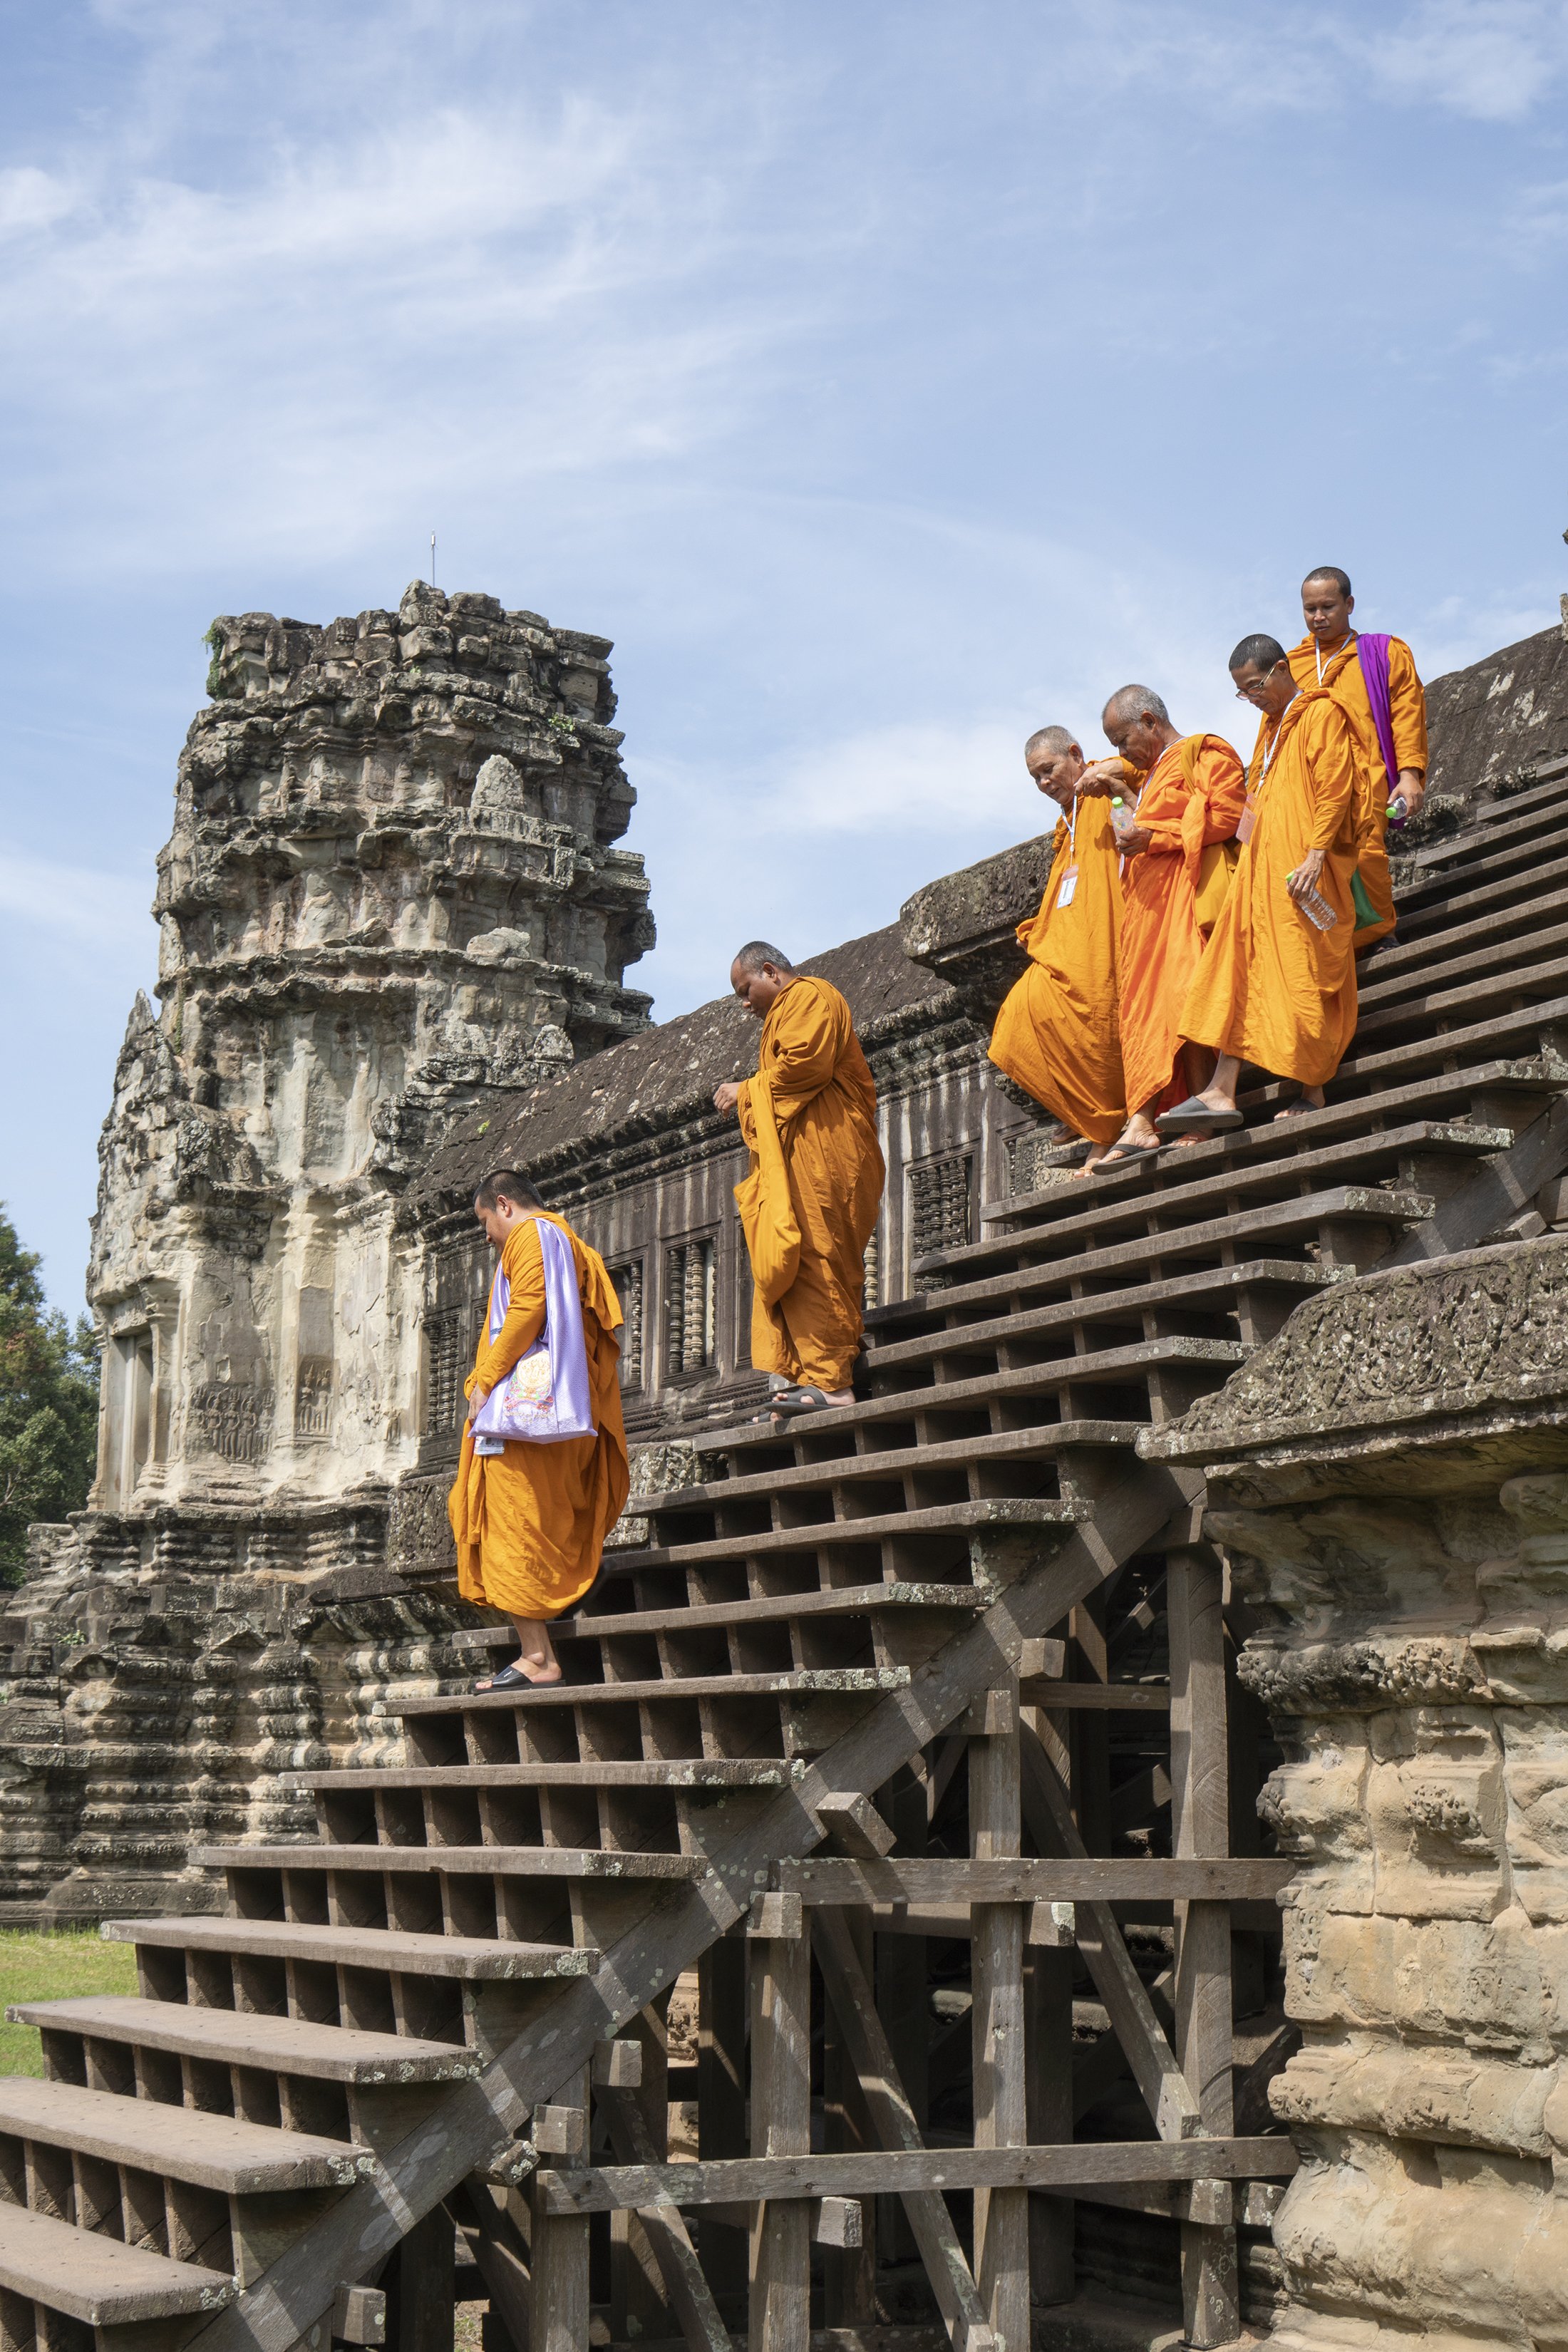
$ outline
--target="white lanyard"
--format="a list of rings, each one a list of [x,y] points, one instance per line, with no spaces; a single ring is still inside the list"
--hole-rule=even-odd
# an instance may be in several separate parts
[[[1323,678],[1323,654],[1321,640],[1315,640],[1314,645],[1318,683],[1321,685]],[[1335,648],[1329,657],[1331,662],[1338,658],[1339,654],[1355,643],[1355,632],[1349,632],[1343,645]]]

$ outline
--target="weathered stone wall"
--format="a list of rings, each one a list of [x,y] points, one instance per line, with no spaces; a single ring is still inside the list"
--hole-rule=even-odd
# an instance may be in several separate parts
[[[1552,1234],[1350,1282],[1310,1303],[1221,1391],[1146,1449],[1206,1467],[1211,1502],[1205,1529],[1229,1549],[1232,1620],[1247,1639],[1240,1673],[1267,1705],[1287,1752],[1263,1799],[1281,1847],[1302,1862],[1286,1898],[1287,2005],[1305,2041],[1272,2094],[1305,2158],[1275,2221],[1289,2295],[1275,2339],[1283,2348],[1410,2341],[1538,2347],[1568,2337],[1568,2212],[1556,2186],[1568,2156],[1568,1239]]]
[[[641,860],[614,847],[634,800],[621,768],[604,640],[551,629],[539,616],[415,583],[396,614],[376,610],[320,628],[255,614],[214,623],[209,705],[195,717],[179,766],[174,835],[159,859],[160,1013],[141,997],[132,1015],[104,1136],[88,1293],[107,1339],[96,1510],[131,1520],[165,1507],[329,1501],[384,1485],[416,1454],[422,1272],[418,1233],[393,1214],[407,1178],[481,1088],[527,1083],[647,1024],[647,1000],[623,986],[623,971],[652,940]]]

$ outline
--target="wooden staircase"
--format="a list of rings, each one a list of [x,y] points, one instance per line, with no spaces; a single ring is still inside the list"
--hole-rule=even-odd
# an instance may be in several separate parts
[[[1326,1109],[1276,1123],[1277,1088],[1250,1096],[1245,1132],[991,1203],[981,1241],[918,1264],[916,1292],[872,1316],[869,1399],[821,1419],[703,1435],[704,1482],[652,1499],[647,1546],[615,1555],[562,1642],[568,1680],[553,1689],[405,1701],[406,1765],[312,1776],[317,1843],[209,1850],[229,1885],[229,1916],[112,1923],[137,1949],[141,1995],[23,2004],[10,2013],[42,2029],[47,2079],[0,2081],[0,2352],[123,2346],[279,2352],[380,2339],[384,2289],[400,2352],[450,2345],[455,2225],[484,2281],[495,2352],[581,2352],[595,2305],[720,2352],[749,2294],[752,2345],[804,2351],[813,2325],[869,2328],[889,2283],[928,2294],[954,2345],[1020,2347],[1073,2292],[1073,2196],[1176,2222],[1188,2339],[1215,2346],[1238,2334],[1237,2243],[1295,2161],[1262,2096],[1287,2028],[1249,2074],[1234,2068],[1232,1990],[1259,1954],[1289,1860],[1261,1853],[1252,1804],[1268,1750],[1233,1673],[1246,1623],[1202,1535],[1202,1482],[1142,1458],[1139,1437],[1217,1386],[1314,1291],[1379,1264],[1542,1229],[1568,1139],[1568,812],[1559,773],[1500,798],[1416,859],[1395,940],[1364,963],[1360,1032]],[[669,2163],[663,2007],[678,1977],[698,1972],[700,2159]],[[958,2228],[943,2191],[973,2191],[973,2227]]]

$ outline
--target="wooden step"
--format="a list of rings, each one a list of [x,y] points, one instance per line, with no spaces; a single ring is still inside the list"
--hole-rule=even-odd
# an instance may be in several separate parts
[[[796,1528],[649,1547],[629,1556],[640,1566],[682,1566],[800,1554],[826,1547],[837,1550],[877,1544],[889,1538],[953,1536],[1000,1532],[1006,1528],[1058,1527],[1065,1532],[1089,1516],[1087,1505],[1052,1498],[1003,1496],[858,1517],[812,1521]],[[1079,1444],[1124,1448],[1135,1446],[1141,1424],[1098,1422],[1073,1424]],[[1055,1424],[1058,1438],[1066,1424]]]
[[[699,1876],[706,1865],[700,1857],[657,1853],[504,1845],[380,1844],[293,1843],[276,1845],[217,1845],[197,1849],[194,1858],[200,1866],[232,1871],[277,1871],[314,1874],[325,1871],[430,1872],[464,1874],[616,1881],[684,1880]]]
[[[679,1791],[784,1788],[805,1778],[807,1767],[802,1759],[767,1758],[621,1759],[591,1762],[423,1766],[293,1772],[286,1784],[300,1793],[338,1793],[410,1790],[506,1790],[525,1787],[579,1787],[605,1790],[654,1789]]]
[[[235,2195],[326,2187],[347,2187],[377,2168],[374,2154],[343,2142],[296,2131],[275,2128],[223,2115],[92,2089],[66,2082],[0,2077],[0,2134],[76,2150],[107,2163],[122,2165]]]
[[[483,2063],[477,2053],[458,2046],[252,2011],[244,2012],[124,1996],[97,1996],[50,2002],[28,2001],[7,2006],[6,2019],[44,2032],[115,2042],[220,2063],[363,2086],[464,2081],[476,2078]]]
[[[1407,941],[1394,937],[1361,961],[1358,971],[1360,1002],[1382,1001],[1385,991],[1406,984],[1414,975],[1436,970],[1451,971],[1480,948],[1493,948],[1498,957],[1520,959],[1539,951],[1542,940],[1568,919],[1568,878],[1562,883],[1520,904],[1504,923],[1489,911]]]
[[[89,2231],[11,2203],[0,2203],[0,2286],[92,2326],[120,2326],[216,2312],[230,2301],[237,2289],[232,2277]]]
[[[163,1948],[244,1954],[377,1970],[394,1974],[446,1977],[466,1981],[523,1980],[583,1977],[597,1966],[601,1955],[591,1949],[352,1926],[325,1926],[276,1920],[202,1916],[104,1922],[100,1933],[109,1939]],[[452,1702],[430,1701],[426,1706],[449,1712]]]
[[[661,1544],[678,1543],[680,1519],[694,1512],[708,1513],[746,1502],[840,1491],[850,1496],[858,1484],[883,1484],[945,1471],[1047,1458],[1065,1448],[1129,1442],[1127,1422],[1045,1420],[1019,1429],[977,1433],[944,1443],[921,1443],[911,1430],[906,1442],[891,1449],[863,1453],[847,1450],[700,1486],[675,1490],[647,1514],[671,1533],[661,1536]],[[792,1527],[784,1532],[807,1536],[818,1531],[829,1541],[840,1529],[858,1529],[868,1523],[862,1518],[827,1517]],[[1075,1378],[1068,1365],[1036,1367],[1041,1393]],[[780,1594],[752,1605],[780,1617],[790,1615],[798,1595]],[[847,1409],[859,1430],[875,1433],[878,1416],[861,1407]],[[602,1630],[592,1618],[578,1621],[580,1630]],[[829,1597],[842,1603],[843,1588],[835,1588]],[[732,1543],[750,1539],[731,1536],[723,1538]],[[889,1588],[858,1587],[875,1593]]]
[[[1568,854],[1553,845],[1531,863],[1528,856],[1510,856],[1500,871],[1486,877],[1475,869],[1457,874],[1449,870],[1396,896],[1399,943],[1434,939],[1464,923],[1486,916],[1497,920],[1522,903],[1532,903],[1542,893],[1560,887],[1568,877]]]
[[[489,1692],[387,1700],[388,1709],[407,1719],[500,1709],[535,1708],[597,1703],[637,1705],[710,1697],[879,1694],[909,1686],[910,1670],[906,1665],[793,1670],[772,1674],[691,1675],[674,1679],[563,1683]]]
[[[910,1582],[906,1580],[817,1589],[742,1601],[691,1603],[681,1607],[652,1608],[628,1612],[594,1609],[592,1600],[614,1597],[616,1585],[639,1572],[618,1564],[604,1572],[587,1608],[552,1627],[553,1641],[671,1631],[740,1628],[774,1623],[782,1618],[820,1618],[913,1608],[946,1610],[971,1614],[986,1604],[973,1585]],[[510,1627],[485,1628],[456,1636],[453,1646],[501,1650],[515,1647],[516,1636]],[[724,1497],[724,1483],[689,1490],[717,1501]]]
[[[1568,1028],[1568,994],[1538,1003],[1494,1009],[1486,1019],[1445,1030],[1438,1028],[1399,1045],[1373,1045],[1363,1052],[1359,1038],[1337,1075],[1335,1087],[1372,1092],[1390,1082],[1444,1068],[1494,1050],[1538,1053],[1542,1060],[1555,1064],[1563,1072],[1558,1086],[1568,1086],[1568,1067],[1551,1047],[1554,1034]]]

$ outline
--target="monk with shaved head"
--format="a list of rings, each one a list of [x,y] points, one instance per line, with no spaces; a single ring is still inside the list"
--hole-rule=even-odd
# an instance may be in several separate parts
[[[1104,708],[1102,728],[1120,756],[1086,771],[1079,790],[1123,798],[1116,838],[1122,860],[1123,903],[1119,956],[1121,1045],[1128,1119],[1103,1167],[1163,1148],[1152,1121],[1163,1107],[1195,1091],[1208,1072],[1207,1057],[1184,1054],[1180,1016],[1210,929],[1224,901],[1245,794],[1240,760],[1230,743],[1213,734],[1183,734],[1172,722],[1163,698],[1145,686],[1131,683],[1114,693]]]
[[[1404,800],[1405,815],[1415,816],[1425,799],[1427,743],[1425,692],[1410,646],[1397,636],[1356,631],[1351,623],[1355,603],[1348,574],[1338,566],[1323,566],[1309,573],[1301,584],[1301,600],[1307,634],[1287,656],[1299,687],[1326,687],[1335,693],[1350,718],[1364,768],[1369,825],[1359,853],[1354,945],[1362,950],[1394,930],[1395,918],[1385,844],[1389,803]]]
[[[1087,765],[1081,746],[1064,726],[1037,730],[1025,745],[1025,761],[1038,791],[1058,807],[1050,870],[1037,915],[1018,926],[1016,937],[1031,961],[998,1012],[989,1047],[989,1057],[1004,1073],[1091,1147],[1083,1174],[1099,1163],[1126,1122],[1117,1013],[1117,958],[1121,901],[1119,854],[1107,798],[1079,798],[1078,787]]]
[[[852,1373],[863,1334],[864,1255],[879,1207],[886,1169],[877,1138],[875,1087],[845,998],[829,981],[797,971],[779,949],[754,940],[740,949],[730,970],[732,992],[763,1025],[755,1076],[718,1087],[712,1100],[720,1111],[737,1110],[752,1166],[735,1193],[752,1271],[752,1360],[769,1379],[771,1413],[775,1418],[852,1402]]]

